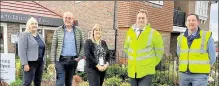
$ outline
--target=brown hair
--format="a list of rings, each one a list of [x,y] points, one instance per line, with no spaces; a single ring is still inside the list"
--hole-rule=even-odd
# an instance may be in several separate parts
[[[188,17],[188,16],[193,15],[195,16],[198,21],[200,20],[198,15],[196,14],[188,14],[187,19]]]
[[[147,10],[141,9],[137,12],[137,16],[139,13],[145,13],[147,17],[148,13]]]

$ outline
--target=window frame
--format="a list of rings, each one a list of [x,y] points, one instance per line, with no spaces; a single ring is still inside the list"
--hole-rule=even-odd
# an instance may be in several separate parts
[[[195,4],[195,15],[196,13],[199,17],[201,21],[202,20],[207,21],[208,17],[208,12],[209,8],[208,10],[209,2],[210,1],[196,1]]]
[[[1,23],[0,26],[4,27],[3,28],[3,36],[4,42],[3,43],[4,49],[4,53],[8,53],[8,38],[7,27],[7,23]]]
[[[148,1],[148,2],[158,5],[163,6],[164,4],[164,2],[162,1]]]
[[[26,25],[22,24],[20,24],[20,32],[19,30],[20,33],[24,31],[21,30],[24,28],[26,29]],[[41,34],[44,38],[44,31],[43,26],[38,26],[38,30],[39,28],[42,32],[42,34]]]

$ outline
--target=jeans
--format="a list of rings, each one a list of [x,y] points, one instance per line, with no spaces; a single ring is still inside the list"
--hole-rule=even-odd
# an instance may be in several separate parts
[[[78,62],[74,60],[74,58],[69,59],[65,58],[60,58],[60,60],[56,62],[55,68],[56,70],[56,77],[57,81],[56,82],[56,86],[65,86],[63,85],[68,86],[72,86],[73,75],[74,75],[76,70],[77,64]]]
[[[28,61],[28,66],[29,64],[30,70],[28,71],[23,71],[23,85],[21,86],[30,86],[33,80],[34,82],[34,86],[41,86],[42,77],[44,66],[44,62],[42,61]]]
[[[180,81],[179,85],[182,86],[207,86],[208,82],[208,75],[206,74],[194,74],[180,73]]]

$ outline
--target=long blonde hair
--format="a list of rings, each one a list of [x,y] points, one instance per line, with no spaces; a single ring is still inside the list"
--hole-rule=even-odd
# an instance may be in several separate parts
[[[95,43],[94,34],[94,30],[96,29],[100,29],[101,32],[102,30],[102,25],[99,24],[95,24],[91,32],[90,37],[91,40],[93,40],[91,41]],[[101,41],[101,36],[100,39]]]
[[[31,23],[35,23],[36,21],[38,27],[38,22],[34,17],[30,17],[32,18],[29,18],[26,24],[26,27],[25,32],[30,32],[30,27]]]

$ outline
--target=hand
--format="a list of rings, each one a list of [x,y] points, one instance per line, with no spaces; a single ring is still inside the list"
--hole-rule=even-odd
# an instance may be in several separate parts
[[[99,71],[104,71],[105,67],[104,69],[104,66],[99,65],[95,66],[97,67]]]
[[[80,58],[75,58],[75,61],[79,62],[80,60]]]
[[[104,65],[104,72],[106,70],[109,65],[108,62]]]
[[[84,56],[81,57],[84,59],[86,59],[86,57]]]
[[[30,68],[28,64],[26,65],[24,65],[24,71],[27,71],[25,72],[29,71]]]

